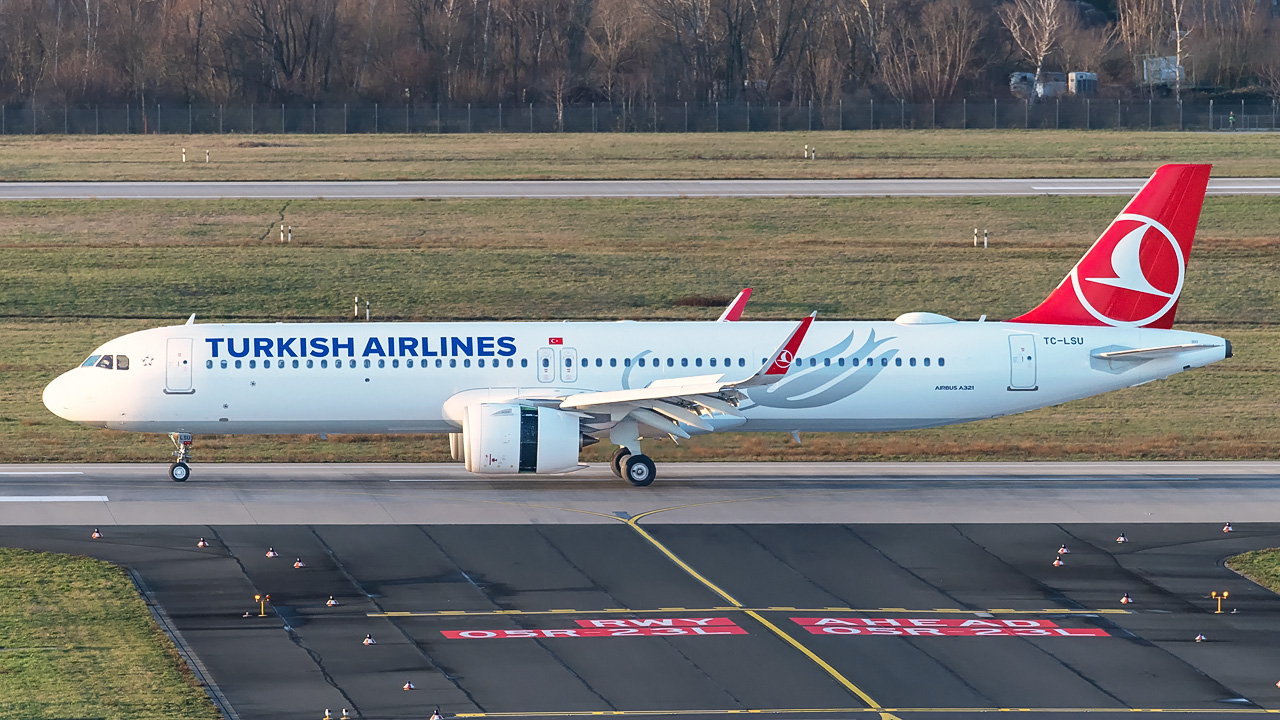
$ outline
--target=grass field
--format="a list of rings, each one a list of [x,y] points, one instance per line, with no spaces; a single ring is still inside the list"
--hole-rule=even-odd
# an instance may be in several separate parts
[[[1243,575],[1254,582],[1275,592],[1280,594],[1280,548],[1272,548],[1262,550],[1252,551],[1229,558],[1226,562],[1227,567]]]
[[[1042,198],[1017,199],[792,199],[365,201],[254,202],[80,202],[0,203],[0,315],[0,460],[165,460],[168,439],[80,428],[55,418],[39,403],[40,388],[107,338],[144,327],[180,322],[193,311],[201,321],[347,319],[354,294],[372,298],[374,319],[713,318],[719,309],[684,305],[694,296],[730,296],[745,285],[757,288],[745,318],[796,318],[816,308],[824,318],[891,318],[907,310],[930,310],[964,318],[1012,316],[1041,300],[1124,203],[1123,198]],[[785,436],[725,435],[651,446],[658,459],[920,459],[1263,458],[1280,456],[1280,433],[1274,421],[1280,387],[1280,328],[1275,327],[1280,279],[1280,208],[1271,198],[1211,197],[1206,205],[1180,308],[1181,326],[1229,336],[1236,358],[1159,383],[1011,418],[911,433],[811,436],[799,448]],[[335,436],[324,442],[316,438],[200,438],[198,460],[439,460],[448,457],[444,439]],[[993,245],[986,251],[969,246],[973,225],[992,229]],[[282,216],[295,227],[295,243],[282,246],[272,231]],[[602,459],[608,450],[596,445],[585,457]]]
[[[1280,133],[1190,133],[1107,131],[922,130],[894,131],[683,134],[651,134],[293,135],[8,136],[0,139],[0,176],[9,181],[74,180],[399,180],[404,179],[733,178],[992,177],[1145,177],[1163,162],[1212,162],[1218,176],[1268,176],[1277,174],[1275,158],[1280,156]],[[816,146],[818,160],[803,160],[804,145]],[[192,163],[180,162],[184,146]],[[202,162],[207,149],[213,162]]]
[[[107,563],[87,558],[0,548],[0,717],[26,720],[80,718],[100,718],[106,720],[214,720],[220,716],[177,655],[169,638],[157,627],[124,571]]]

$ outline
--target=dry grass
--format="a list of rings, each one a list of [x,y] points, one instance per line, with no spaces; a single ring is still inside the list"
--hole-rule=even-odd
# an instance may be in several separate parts
[[[1008,177],[1013,166],[1017,175],[1035,177],[1145,177],[1162,162],[1213,162],[1218,176],[1274,176],[1274,158],[1280,155],[1280,134],[1237,134],[1105,131],[888,131],[685,134],[636,134],[314,135],[11,136],[0,139],[0,176],[9,181],[64,180],[328,180],[623,178],[842,178],[887,177]],[[819,160],[803,161],[801,148],[808,143],[821,149]],[[192,159],[203,159],[203,150],[210,150],[212,162],[180,162],[184,146]]]
[[[1226,566],[1258,584],[1276,593],[1280,593],[1280,548],[1265,549],[1247,552],[1227,559]]]
[[[216,719],[220,717],[204,691],[195,682],[167,636],[156,625],[125,574],[116,566],[87,558],[0,548],[0,683],[0,717],[29,719],[94,718],[128,720]]]

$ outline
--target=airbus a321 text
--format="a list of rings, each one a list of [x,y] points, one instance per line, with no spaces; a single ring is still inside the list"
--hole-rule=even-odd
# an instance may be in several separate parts
[[[614,472],[638,487],[651,484],[657,472],[642,450],[644,440],[717,432],[884,431],[940,426],[1017,413],[1144,383],[1231,357],[1230,342],[1215,336],[1172,329],[1209,174],[1209,165],[1161,166],[1041,305],[1006,322],[961,322],[929,312],[909,312],[892,321],[737,322],[747,291],[715,322],[549,322],[188,324],[140,331],[108,341],[45,388],[43,399],[50,411],[70,421],[117,430],[170,433],[176,448],[169,475],[178,482],[188,479],[192,434],[449,433],[453,457],[479,475],[552,474],[578,470],[580,449],[603,439],[617,446],[611,462]]]

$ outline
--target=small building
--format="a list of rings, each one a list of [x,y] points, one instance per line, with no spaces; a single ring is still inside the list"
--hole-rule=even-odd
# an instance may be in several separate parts
[[[1096,95],[1098,86],[1098,77],[1096,73],[1082,72],[1072,72],[1067,74],[1068,84],[1068,90],[1072,95],[1081,96],[1091,96]]]
[[[1035,77],[1033,73],[1025,72],[1015,72],[1010,74],[1009,83],[1011,93],[1016,97],[1022,99],[1026,99],[1031,97],[1035,91]]]
[[[1035,84],[1035,93],[1038,97],[1043,98],[1059,97],[1067,93],[1067,79],[1065,74],[1060,72],[1042,72]]]
[[[1150,86],[1172,86],[1180,81],[1185,82],[1184,68],[1178,64],[1176,56],[1157,56],[1143,58],[1143,84]]]

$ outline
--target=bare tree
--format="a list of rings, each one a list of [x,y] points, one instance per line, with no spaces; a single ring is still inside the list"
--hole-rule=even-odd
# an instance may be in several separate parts
[[[1058,42],[1063,13],[1063,0],[1012,0],[996,9],[1000,19],[1011,35],[1015,45],[1024,57],[1034,68],[1035,78],[1040,79],[1046,59],[1054,50]]]
[[[975,59],[976,51],[983,27],[980,15],[970,0],[933,0],[922,8],[914,49],[918,86],[932,98],[948,98],[953,94],[960,79]]]
[[[1112,53],[1115,45],[1118,29],[1117,25],[1111,23],[1089,26],[1084,19],[1079,5],[1069,8],[1064,12],[1058,47],[1064,67],[1070,71],[1098,72],[1102,64]]]

